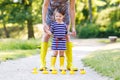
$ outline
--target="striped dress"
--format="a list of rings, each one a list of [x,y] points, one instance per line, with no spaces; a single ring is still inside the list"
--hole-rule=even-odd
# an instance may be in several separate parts
[[[52,50],[66,50],[66,37],[67,31],[66,24],[64,23],[58,24],[60,23],[54,22],[52,23],[50,28],[52,33],[53,33],[52,46]]]

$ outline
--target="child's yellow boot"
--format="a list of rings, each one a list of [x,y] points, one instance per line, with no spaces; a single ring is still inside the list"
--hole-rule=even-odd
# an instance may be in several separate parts
[[[66,44],[67,50],[65,51],[67,60],[67,69],[70,70],[72,69],[74,71],[78,71],[78,68],[74,67],[73,66],[72,61],[73,63],[72,50],[72,46],[73,48],[72,42],[67,42]]]
[[[52,56],[51,59],[51,66],[50,71],[55,70],[56,70],[55,67],[56,60],[56,56]]]
[[[64,56],[60,56],[60,68],[61,74],[66,74],[66,70],[64,68]]]
[[[64,56],[60,56],[60,70],[61,72],[64,68]]]
[[[42,71],[43,71],[44,68],[46,68],[46,58],[45,60],[46,56],[46,55],[48,47],[48,42],[43,42],[41,43],[40,56],[40,62],[41,66],[39,70]]]
[[[57,74],[57,70],[55,69],[56,57],[57,56],[52,56],[51,59],[51,66],[50,70],[52,74]]]

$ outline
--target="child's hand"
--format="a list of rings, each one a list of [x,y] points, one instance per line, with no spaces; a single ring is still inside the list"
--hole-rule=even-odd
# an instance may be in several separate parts
[[[46,23],[42,24],[45,26],[43,27],[44,31],[49,35],[53,35],[52,34],[50,30],[50,28]]]
[[[50,30],[46,30],[46,31],[48,35],[52,35],[51,31]]]
[[[76,35],[76,31],[73,27],[72,30],[72,34],[71,34],[74,38]]]
[[[73,32],[68,32],[68,36],[69,34],[71,37],[72,33]]]

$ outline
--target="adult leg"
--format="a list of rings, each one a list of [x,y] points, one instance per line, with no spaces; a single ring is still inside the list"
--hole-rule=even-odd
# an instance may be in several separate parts
[[[72,50],[72,46],[73,46],[71,41],[70,40],[70,36],[68,34],[66,37],[67,41],[66,45],[67,49],[65,52],[66,53],[67,63],[67,69],[69,70],[73,69],[71,70],[77,71],[78,69],[74,67],[73,66],[73,65],[72,61],[73,63],[73,58],[72,53],[73,55]]]
[[[41,65],[40,70],[41,72],[46,66],[46,57],[48,46],[48,41],[50,37],[51,36],[46,33],[45,32],[42,38],[41,46],[40,55],[40,63],[41,64],[40,67]]]

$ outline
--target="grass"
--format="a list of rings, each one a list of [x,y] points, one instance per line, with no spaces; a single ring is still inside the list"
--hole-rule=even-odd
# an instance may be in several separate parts
[[[0,42],[0,50],[15,50],[19,49],[23,50],[36,49],[38,45],[39,46],[40,45],[40,41],[38,38],[37,40],[33,39],[27,40],[13,39],[1,39]]]
[[[40,40],[39,39],[35,40],[35,39],[26,40],[12,39],[0,39],[0,61],[12,60],[15,59],[29,56],[39,53],[38,51],[37,53],[37,48],[40,44]]]
[[[40,41],[41,41],[40,39],[42,35],[42,31],[41,27],[42,25],[40,24],[34,25],[34,34],[36,39],[34,39],[26,40],[28,35],[27,34],[27,27],[23,27],[17,24],[13,25],[14,24],[10,25],[12,24],[7,24],[7,29],[10,35],[10,38],[13,38],[11,39],[2,39],[6,37],[5,36],[4,30],[2,24],[0,24],[0,61],[3,61],[16,59],[29,56],[39,53],[37,50],[38,46],[40,49]],[[20,40],[23,39],[24,39],[24,40]]]
[[[108,76],[114,78],[114,80],[120,80],[120,69],[119,71],[120,67],[120,49],[113,49],[115,50],[110,50],[96,51],[92,53],[83,59],[82,60],[86,66],[90,66],[92,68],[96,71],[102,74],[103,75]]]
[[[0,61],[14,60],[15,59],[26,57],[34,55],[40,53],[35,49],[33,50],[14,50],[4,51],[0,51]]]

